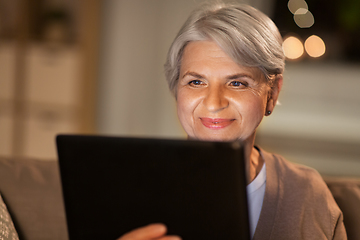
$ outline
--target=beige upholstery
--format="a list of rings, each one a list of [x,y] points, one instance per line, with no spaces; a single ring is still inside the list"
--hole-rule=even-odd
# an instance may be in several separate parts
[[[343,212],[344,216],[344,222],[349,240],[360,240],[360,179],[342,178],[328,177],[324,177],[324,178],[336,201]]]
[[[67,236],[66,223],[60,183],[59,170],[57,161],[46,161],[30,159],[9,159],[0,157],[0,192],[14,222],[15,227],[19,234],[20,240],[68,240]],[[325,180],[333,194],[335,199],[344,213],[344,220],[348,235],[349,240],[360,240],[360,179],[348,179],[342,178],[326,177]]]
[[[64,208],[62,199],[59,175],[57,161],[45,161],[29,159],[9,159],[0,157],[0,192],[14,222],[15,227],[21,240],[63,240],[68,239],[67,234]]]

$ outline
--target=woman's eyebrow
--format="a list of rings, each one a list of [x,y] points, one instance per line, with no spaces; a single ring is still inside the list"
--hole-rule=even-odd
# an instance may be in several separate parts
[[[252,75],[244,73],[240,73],[238,74],[230,75],[226,77],[227,79],[232,80],[246,77],[247,78],[254,79]]]
[[[251,74],[243,73],[237,73],[239,74],[235,74],[227,76],[226,75],[226,79],[231,80],[243,78],[249,78],[254,80],[253,76]],[[199,79],[205,79],[205,77],[204,76],[200,74],[195,72],[189,71],[190,72],[186,72],[182,77],[183,78],[187,76],[191,76]]]
[[[183,78],[188,75],[193,77],[201,79],[205,79],[205,77],[198,73],[194,72],[187,72],[181,77]]]

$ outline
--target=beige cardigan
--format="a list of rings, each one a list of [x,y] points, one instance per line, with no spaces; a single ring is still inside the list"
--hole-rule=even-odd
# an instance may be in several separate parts
[[[254,235],[253,240],[262,240],[267,239],[278,240],[289,239],[293,240],[302,239],[312,239],[316,240],[327,239],[347,239],[342,214],[332,195],[319,173],[314,170],[307,167],[291,163],[278,155],[268,153],[261,149],[260,150],[266,164],[266,187],[263,205],[258,223]]]

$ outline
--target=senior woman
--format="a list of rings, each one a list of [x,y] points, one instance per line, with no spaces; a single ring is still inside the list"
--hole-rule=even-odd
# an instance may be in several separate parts
[[[216,3],[202,7],[192,13],[181,29],[170,48],[165,66],[166,78],[170,88],[176,99],[178,117],[185,131],[190,139],[217,141],[226,141],[241,140],[245,143],[248,177],[248,192],[251,233],[253,239],[347,239],[341,212],[319,174],[314,170],[288,162],[279,155],[271,154],[254,145],[256,130],[264,116],[269,116],[273,112],[283,83],[284,59],[281,36],[275,24],[263,13],[247,5],[229,5]],[[137,240],[156,239],[161,240],[180,239],[180,237],[166,235],[166,226],[159,224],[150,224],[122,236],[120,240]]]

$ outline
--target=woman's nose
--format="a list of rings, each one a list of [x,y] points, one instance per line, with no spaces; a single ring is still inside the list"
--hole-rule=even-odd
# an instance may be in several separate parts
[[[229,105],[229,103],[225,95],[225,91],[219,87],[210,87],[204,100],[203,99],[203,103],[208,111],[212,112],[216,112],[225,108]]]

